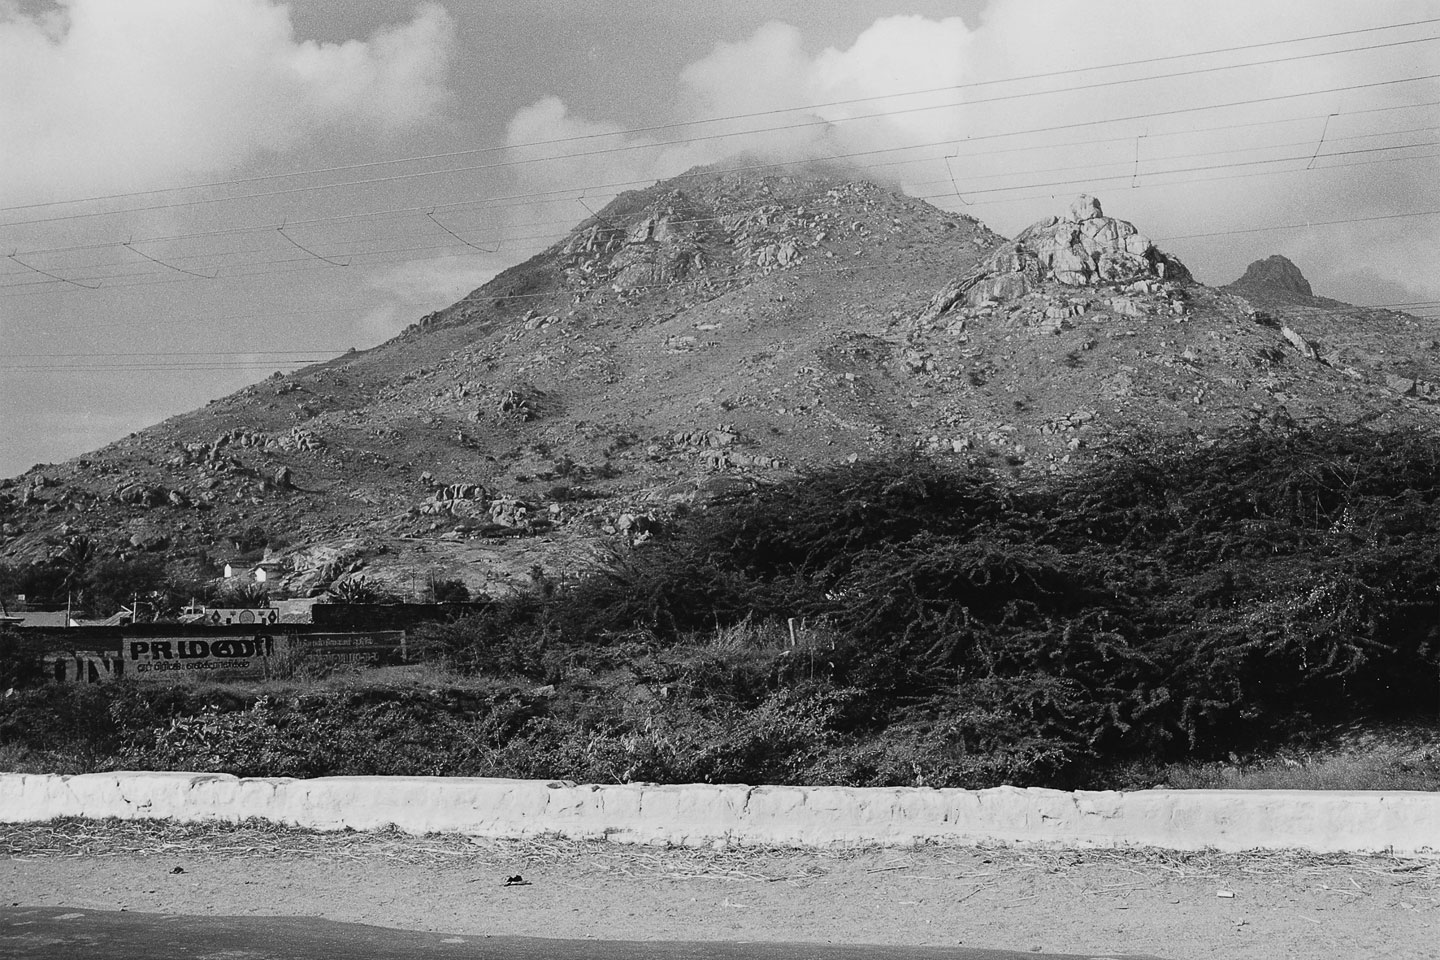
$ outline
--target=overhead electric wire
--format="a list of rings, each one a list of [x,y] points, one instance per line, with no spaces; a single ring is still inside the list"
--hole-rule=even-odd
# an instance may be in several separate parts
[[[45,374],[52,375],[69,372],[82,372],[93,375],[106,373],[132,375],[139,373],[201,373],[213,375],[219,373],[254,373],[268,370],[292,374],[299,367],[291,364],[289,369],[279,370],[275,368],[288,366],[285,363],[247,367],[225,366],[161,366],[157,367],[137,366],[129,367],[113,366],[74,368],[41,366],[9,369],[3,370],[7,375],[22,374]]]
[[[490,198],[479,201],[462,201],[444,206],[453,207],[488,202],[492,203],[506,200],[545,197],[556,198],[548,202],[567,202],[572,198],[557,197],[561,194],[572,192],[577,188],[569,187],[562,190],[552,190],[530,195],[518,195],[514,197]],[[177,235],[172,238],[149,238],[142,242],[153,242],[172,239],[186,239],[197,236],[216,236],[274,230],[273,227],[235,228],[219,231],[211,231],[201,235]],[[391,215],[397,212],[414,212],[415,208],[410,210],[383,212],[385,211],[356,214],[348,214],[342,217],[319,218],[301,223],[349,221],[382,215]],[[111,243],[74,245],[64,248],[52,248],[45,250],[26,251],[27,256],[43,252],[51,252],[87,249],[96,249],[115,246],[125,246],[126,242],[109,242]],[[841,159],[847,157],[870,155],[907,150],[919,149],[925,146],[917,144],[903,147],[869,151],[862,151],[852,154],[816,159]],[[1430,104],[1410,104],[1376,108],[1367,108],[1351,111],[1343,111],[1347,114],[1355,114],[1416,108]],[[982,139],[992,139],[1019,135],[1020,133],[1038,132],[1042,129],[1054,130],[1078,126],[1072,123],[1050,128],[1042,128],[1032,131],[1013,131],[987,135]],[[1160,115],[1191,112],[1197,109],[1216,109],[1239,104],[1216,104],[1197,108],[1181,108],[1169,111],[1162,111]],[[36,271],[56,282],[82,286],[73,279],[64,277],[44,271]],[[490,242],[510,242],[518,240],[524,240],[548,238],[553,234],[546,234],[541,237],[514,237],[486,238]],[[1147,171],[1146,177],[1161,177],[1172,176],[1177,173],[1186,172],[1186,169],[1162,171]],[[1424,144],[1403,144],[1372,149],[1379,151],[1408,149],[1426,145]],[[789,166],[795,163],[803,163],[808,161],[783,162],[752,165],[752,168],[768,168]],[[885,165],[910,164],[930,161],[936,158],[920,158],[895,161]],[[1013,190],[1032,188],[1036,186],[1055,185],[1063,185],[1063,183],[1035,185],[1037,184],[1015,185],[1000,190],[1007,192]],[[1321,91],[1310,91],[1303,94],[1291,95],[1284,95],[1277,97],[1259,98],[1262,100],[1291,99],[1297,96],[1307,96],[1316,94]],[[407,247],[400,250],[361,253],[362,256],[374,257],[383,253],[404,252]],[[415,249],[446,249],[450,245],[426,245]],[[1332,169],[1359,164],[1327,164],[1324,169]],[[1283,162],[1289,158],[1278,158],[1268,161],[1257,161],[1257,163],[1267,163]],[[1133,118],[1116,118],[1109,120],[1096,122],[1114,123]],[[1229,165],[1212,165],[1207,168],[1188,168],[1191,169],[1219,169]],[[193,259],[202,259],[215,256],[215,254],[194,255]],[[1324,156],[1341,156],[1355,151],[1329,153]],[[28,284],[3,284],[8,288],[29,285]],[[111,290],[118,286],[127,287],[136,284],[124,284],[122,285],[108,285]],[[1361,136],[1381,136],[1387,134],[1383,132],[1372,134],[1366,134]],[[236,276],[252,276],[258,274],[250,272]],[[597,188],[592,185],[582,189],[589,191]],[[167,259],[188,259],[183,255],[179,257],[171,257]],[[936,146],[950,141],[942,141],[928,146]],[[1432,79],[1424,76],[1424,78],[1409,78],[1409,80]],[[1355,85],[1361,87],[1375,86],[1375,84]],[[1181,135],[1186,131],[1178,131],[1173,135]],[[1409,81],[1386,81],[1383,83],[1404,82]],[[1256,101],[1241,101],[1242,104]],[[288,225],[293,227],[297,224],[293,222]],[[17,260],[17,265],[26,265]],[[474,246],[468,242],[466,246]],[[567,219],[566,223],[574,222]],[[1222,179],[1220,178],[1204,178],[1208,179]],[[11,259],[17,258],[12,254]],[[132,243],[142,241],[128,241]],[[620,186],[629,184],[616,184]],[[945,196],[941,194],[934,197]],[[1057,145],[1045,145],[1053,147]],[[431,210],[436,208],[431,206]]]
[[[304,364],[324,361],[346,353],[351,348],[328,348],[322,349],[259,352],[239,351],[213,351],[181,352],[149,351],[13,354],[0,361],[0,370],[33,368],[34,364],[10,362],[14,360],[67,361],[62,364],[45,364],[61,369],[84,370],[107,366],[143,365],[161,367],[186,367],[198,365],[221,367],[270,366],[276,364]],[[105,363],[83,362],[93,360]]]
[[[1194,136],[1199,134],[1244,129],[1260,126],[1272,128],[1278,126],[1328,118],[1334,114],[1328,112],[1321,114],[1310,114],[1294,117],[1164,131],[1146,131],[1142,136],[1147,140]],[[950,159],[961,159],[1053,149],[1115,143],[1130,143],[1138,137],[1135,133],[1116,136],[1078,140],[1068,140],[1042,144],[1016,146],[990,150],[951,154]],[[1440,105],[1440,99],[1412,104],[1402,104],[1345,111],[1340,115],[1351,117],[1383,112],[1391,112]],[[1357,135],[1360,136],[1377,136],[1383,133]]]
[[[369,186],[412,179],[511,167],[529,164],[607,155],[823,126],[830,126],[938,110],[975,106],[1055,94],[1070,94],[1123,85],[1184,77],[1257,66],[1265,66],[1335,55],[1376,50],[1440,40],[1439,35],[1251,62],[1197,68],[1166,74],[1112,80],[939,104],[741,130],[531,158],[501,160],[495,162],[388,176],[229,196],[215,197],[23,220],[0,222],[0,227],[20,226],[257,199],[263,199],[345,187]],[[1309,92],[1290,96],[1314,95]]]
[[[300,355],[307,357],[320,353],[338,353],[350,348],[328,347],[305,349],[279,350],[217,350],[195,351],[77,352],[36,353],[7,353],[7,359],[37,359],[139,357],[207,357],[291,356]]]
[[[1198,183],[1212,183],[1271,176],[1311,174],[1391,162],[1411,162],[1440,157],[1440,154],[1425,154],[1417,156],[1390,158],[1374,158],[1347,163],[1331,164],[1311,170],[1298,170],[1290,169],[1259,171],[1218,176],[1196,177],[1157,181],[1163,174],[1149,174],[1153,182],[1137,184],[1128,188],[1125,192]],[[1051,192],[1018,197],[1005,197],[977,200],[966,207],[991,206],[1001,204],[1010,205],[1037,200],[1055,200],[1058,193]],[[941,193],[916,195],[916,199],[931,200],[953,197],[953,192],[947,191]],[[1123,175],[1102,179],[1117,180],[1127,180]]]
[[[1145,162],[1152,164],[1159,161],[1193,158],[1278,149],[1293,146],[1310,146],[1314,140],[1304,140],[1240,147],[1223,150],[1176,154],[1167,154],[1148,157]],[[1061,172],[1075,170],[1088,170],[1114,166],[1131,167],[1131,160],[1105,161],[1060,167],[1008,171],[1004,173],[966,176],[967,183],[1028,174]],[[247,246],[243,248],[211,251],[202,253],[171,255],[161,264],[210,280],[210,275],[198,274],[173,265],[188,260],[211,260],[265,252],[266,247]],[[1337,143],[1440,130],[1439,126],[1413,127],[1330,138],[1329,143]],[[86,269],[85,280],[102,280],[120,276],[150,275],[153,271],[137,274],[132,271],[119,274],[97,274],[93,271],[108,266],[124,266],[123,260],[79,265],[78,269]],[[427,223],[431,223],[460,243],[487,255],[495,254],[500,248],[486,249],[456,233],[427,213]],[[430,231],[422,227],[421,231],[375,235],[350,243],[373,242],[423,237]],[[860,169],[877,169],[881,167],[901,165],[914,165],[935,161],[934,156],[872,165]],[[536,239],[532,236],[521,238],[491,235],[481,238],[479,242],[502,244],[519,239]],[[530,226],[560,225],[571,226],[576,221],[572,218],[544,221],[531,221]],[[688,218],[671,222],[679,225],[686,225],[710,222],[723,218],[710,217],[706,218]],[[1380,150],[1400,150],[1437,144],[1423,144],[1395,144],[1373,149]],[[1158,169],[1143,169],[1139,175],[1149,177],[1164,176],[1177,171]],[[358,248],[339,251],[340,255],[365,256],[366,252]],[[796,200],[814,199],[824,194],[810,194],[792,198]],[[947,181],[936,180],[927,182],[909,183],[910,187],[923,187],[930,182],[939,183]],[[0,284],[0,289],[11,286],[21,286],[44,281],[31,281],[18,284]],[[1260,162],[1285,162],[1296,158],[1290,157],[1282,157]],[[1132,139],[1127,137],[1093,142],[1117,142]],[[1035,184],[1016,185],[1013,189],[1024,189],[1039,185]],[[1332,152],[1319,157],[1339,156],[1344,154],[1340,152]],[[1095,179],[1119,179],[1103,177],[1097,173]],[[429,249],[428,245],[414,249]],[[131,250],[130,245],[121,244]],[[973,194],[980,191],[966,191]]]
[[[1062,124],[989,134],[967,138],[968,142],[973,142],[1154,118],[1276,101],[1440,78],[1440,73],[1424,76],[1351,85],[1301,93],[1280,95],[1194,107],[1186,107],[1110,119]],[[310,226],[416,213],[440,209],[546,198],[573,199],[561,195],[614,188],[621,188],[654,183],[653,178],[563,187],[545,191],[411,207],[387,209],[288,221],[287,227]],[[748,165],[737,169],[741,171],[780,168],[834,160],[851,160],[856,158],[954,144],[954,139],[838,154],[795,161],[778,161]],[[208,238],[248,233],[265,233],[276,229],[275,224],[268,224],[145,238],[142,243]],[[118,240],[30,249],[23,252],[28,256],[37,254],[70,252],[119,246]],[[1437,100],[1418,104],[1348,111],[1343,113],[1363,113],[1434,105]]]
[[[1130,180],[1132,175],[1128,172],[1123,174],[1094,176],[1075,179],[1023,184],[966,191],[968,195],[975,196],[998,192],[1045,187],[1071,186],[1117,180]],[[1223,169],[1308,160],[1309,154],[1259,160],[1231,162],[1148,172],[1144,176],[1164,176],[1168,174],[1198,172],[1217,169]],[[1440,141],[1431,141],[1423,143],[1392,147],[1366,148],[1328,153],[1323,157],[1339,157],[1390,150],[1435,146],[1440,146]],[[1332,169],[1341,165],[1327,165],[1313,170]],[[1301,173],[1315,172],[1308,169],[1292,172]],[[1069,169],[1086,169],[1082,167]]]
[[[30,271],[48,278],[52,281],[70,284],[87,289],[87,285],[79,281],[63,277],[53,274],[20,260],[17,252],[8,253],[7,258]]]
[[[1204,238],[1222,236],[1234,236],[1254,233],[1296,229],[1303,229],[1324,226],[1364,223],[1433,216],[1440,215],[1440,209],[1429,210],[1360,217],[1309,221],[1298,223],[1234,229],[1191,234],[1175,235],[1158,238],[1167,241]]]
[[[446,207],[473,206],[524,206],[512,201],[537,200],[552,196],[556,203],[576,200],[568,195],[578,190],[588,193],[593,190],[603,190],[615,187],[632,187],[655,182],[650,177],[643,180],[626,180],[603,184],[587,184],[540,191],[474,200],[461,200],[450,203],[433,204],[423,207],[397,207],[393,209],[341,214],[304,220],[291,220],[287,226],[313,226],[322,223],[337,223],[414,213]],[[844,154],[835,154],[790,161],[774,161],[737,168],[737,171],[764,170],[781,167],[802,166],[807,163],[831,160],[851,160],[858,157],[935,147],[955,143],[947,137],[946,140],[903,145],[903,147],[887,147]],[[166,240],[200,239],[204,237],[237,235],[235,233],[267,233],[274,229],[274,224],[243,227],[231,227],[227,229],[167,236],[147,237],[144,242],[162,242]],[[973,137],[968,140],[992,140],[1037,132],[1048,132],[1079,127],[1087,127],[1094,124],[1061,124],[1056,127],[1038,128],[1026,131],[1001,132]],[[69,252],[76,250],[109,248],[120,244],[113,239],[106,242],[91,243],[26,250],[26,254]],[[1417,108],[1440,104],[1440,101],[1427,101],[1417,104],[1392,107],[1360,109],[1356,111],[1346,111],[1346,114],[1367,114],[1373,112]],[[1100,124],[1150,118],[1190,111],[1196,108],[1183,108],[1176,111],[1162,111],[1157,114],[1148,114],[1137,117],[1115,118],[1108,121],[1095,121]],[[1261,98],[1260,101],[1240,101],[1200,109],[1212,109],[1254,104],[1277,98]],[[1415,79],[1437,79],[1438,75]],[[914,163],[914,161],[899,161],[899,163]],[[1334,91],[1315,91],[1316,94]],[[880,166],[893,166],[893,164],[880,164]],[[1343,91],[1350,88],[1334,88]]]
[[[1207,237],[1344,224],[1436,215],[1440,210],[1423,211],[1326,221],[1314,221],[1310,223],[1212,232],[1202,235]],[[310,269],[322,269],[317,262],[306,256],[272,262],[292,265],[294,269],[271,269],[232,273],[217,277],[215,282],[249,279],[258,276],[300,272]],[[372,265],[387,262],[415,262],[464,258],[472,255],[463,253],[439,254],[421,257],[407,255],[419,249],[447,249],[459,244],[441,244],[418,248],[406,248],[387,252],[382,259],[372,261]],[[171,283],[190,282],[181,277],[148,281],[143,280],[113,285],[109,289],[124,289],[132,287]],[[1190,239],[1197,235],[1159,238],[1163,240]],[[506,299],[527,299],[531,295],[512,295]],[[8,298],[39,295],[40,294],[12,294]],[[950,195],[946,193],[933,195],[928,200]],[[553,239],[557,235],[551,234],[536,239]],[[1297,171],[1270,171],[1267,175]],[[1159,184],[1155,186],[1169,186],[1172,184]],[[1226,177],[1208,179],[1232,179]],[[396,253],[405,254],[397,258]],[[1043,199],[1047,197],[1024,198]],[[923,196],[915,199],[928,199]]]
[[[1165,241],[1245,234],[1259,232],[1328,226],[1440,215],[1440,209],[1360,217],[1342,218],[1298,224],[1283,224],[1158,238]],[[275,366],[297,366],[313,363],[330,362],[338,357],[333,356],[301,360],[274,360],[238,361],[215,365],[173,364],[144,365],[134,368],[160,371],[189,369],[202,370],[264,368]],[[889,264],[846,264],[819,269],[798,268],[788,274],[796,277],[847,274],[859,271],[889,268]],[[7,371],[92,371],[133,368],[119,365],[81,365],[51,366],[0,366]],[[502,299],[508,302],[549,297],[550,293],[509,295],[497,298],[490,294],[460,298],[451,307],[491,299]],[[632,290],[662,289],[674,287],[669,283],[636,285]],[[1392,304],[1387,306],[1421,306],[1440,301],[1416,301]],[[726,278],[719,278],[715,286],[726,286]],[[1367,305],[1373,307],[1387,305]]]
[[[153,329],[158,326],[167,327],[182,323],[192,324],[209,323],[225,323],[243,320],[297,316],[327,316],[339,314],[353,314],[359,312],[356,307],[349,306],[337,308],[301,309],[266,311],[215,316],[189,316],[178,318],[167,318],[163,324],[152,321],[138,322],[133,319],[98,321],[90,319],[83,320],[84,332],[118,326],[125,326],[136,328]],[[43,336],[50,337],[70,334],[76,331],[60,331],[50,328],[39,332]]]
[[[1314,140],[1305,140],[1247,146],[1227,149],[1145,157],[1142,162],[1150,164],[1166,160],[1181,160],[1298,146],[1312,147]],[[965,178],[969,182],[1032,174],[1053,173],[1104,167],[1125,166],[1129,171],[1135,161],[1126,159],[1047,168],[1030,168],[976,176],[970,175]],[[1328,142],[1335,143],[1415,132],[1433,132],[1440,129],[1433,126],[1344,137],[1331,137]],[[1416,144],[1398,144],[1366,149],[1369,152],[1438,145],[1434,141]],[[1333,151],[1317,155],[1319,159],[1332,156],[1342,156],[1361,151]],[[1161,170],[1147,170],[1142,167],[1140,176],[1161,175],[1169,171]],[[1257,163],[1290,161],[1295,157],[1280,157],[1272,160],[1252,161]],[[1127,172],[1126,177],[1135,175]]]
[[[1161,242],[1188,239],[1246,234],[1251,233],[1371,222],[1440,215],[1440,208],[1370,216],[1311,221],[1298,224],[1280,224],[1156,238]],[[803,266],[787,272],[787,276],[798,277],[846,274],[858,271],[890,268],[891,264],[845,263],[831,267],[807,269]],[[494,295],[489,293],[478,296],[462,297],[446,309],[466,303],[495,299],[511,302],[552,297],[553,293]],[[674,283],[639,284],[629,289],[636,291],[674,288]],[[714,286],[726,286],[727,278],[713,278]]]
[[[1430,216],[1440,214],[1440,210],[1423,211],[1326,221],[1313,221],[1309,223],[1211,232],[1202,235],[1208,237],[1258,232],[1387,220],[1402,218]],[[317,262],[306,257],[297,257],[275,263],[292,265],[294,269],[271,269],[232,273],[218,277],[217,281],[250,279],[256,276],[280,274],[320,268]],[[411,261],[415,262],[463,258],[471,255],[463,253],[442,254],[420,257],[408,255],[419,249],[447,249],[459,244],[442,244],[421,248],[408,248],[386,252],[386,259],[376,260],[372,263]],[[181,277],[160,280],[142,281],[114,285],[109,289],[125,289],[131,287],[170,283],[188,282]],[[1190,239],[1200,235],[1159,238],[1163,240]],[[514,295],[506,299],[527,299],[531,295]],[[937,194],[930,198],[939,198],[950,194]],[[552,234],[538,239],[550,239],[556,236]],[[397,253],[407,254],[398,258],[392,256]],[[13,294],[9,298],[28,294]],[[859,269],[852,265],[849,269]],[[1272,173],[1295,171],[1276,171]],[[1230,179],[1226,178],[1208,178],[1213,179]]]
[[[407,163],[542,146],[550,146],[617,136],[630,136],[681,127],[740,120],[944,92],[1136,66],[1349,36],[1440,23],[1440,17],[1297,37],[1083,67],[852,98],[684,121],[679,121],[500,146],[482,147],[384,160],[205,182],[178,186],[0,207],[0,212],[49,206],[154,195],[161,193],[210,188]],[[1234,66],[1260,65],[1283,60],[1253,62]],[[1348,52],[1373,48],[1363,47],[1332,52]]]
[[[348,247],[331,253],[331,257],[321,257],[309,250],[305,250],[307,257],[276,257],[243,262],[240,267],[293,263],[314,256],[328,264],[336,264],[335,256],[348,256],[347,262],[373,262],[376,258],[398,253],[411,253],[432,250],[446,250],[455,247],[456,243],[445,242],[402,246],[378,251]],[[1237,161],[1145,172],[1145,177],[1166,177],[1174,174],[1301,161],[1305,156],[1297,155],[1252,161]],[[1076,180],[1051,181],[1044,183],[1028,183],[968,191],[972,195],[976,195],[1052,186],[1101,183],[1108,180],[1129,179],[1131,174],[1095,175]],[[1440,141],[1418,144],[1403,144],[1333,152],[1322,156],[1328,158],[1440,145]],[[489,236],[482,238],[483,242],[502,244],[550,239],[562,230],[521,236],[511,235]],[[720,220],[726,217],[701,217],[675,220],[675,226],[695,225]],[[1318,172],[1351,165],[1345,164],[1326,164],[1311,171],[1272,171],[1278,173]],[[43,281],[30,281],[18,283],[0,284],[0,290],[35,285]],[[1215,152],[1171,156],[1163,159],[1183,159],[1188,156],[1205,156],[1239,151],[1219,151]],[[919,194],[914,199],[941,199],[951,194],[943,192],[936,194]],[[243,272],[231,271],[223,276],[236,278],[258,275],[256,271]],[[475,244],[458,237],[446,230],[460,244],[476,250]],[[79,278],[83,280],[106,279],[88,272]],[[1386,162],[1390,160],[1425,159],[1419,158],[1384,158],[1366,162]],[[196,254],[193,259],[213,259],[216,254]],[[390,237],[375,237],[364,242],[383,242]],[[215,277],[184,271],[205,279],[219,279]],[[100,265],[82,265],[79,269],[92,270]],[[1384,132],[1350,139],[1389,135]],[[109,285],[111,290],[136,284]],[[1089,165],[1057,169],[1090,169]],[[1257,149],[1269,149],[1282,145],[1268,145]],[[553,221],[569,225],[574,221]],[[170,259],[190,259],[184,255]],[[144,277],[152,274],[137,274]]]
[[[59,371],[83,372],[124,369],[167,370],[254,370],[273,369],[277,366],[303,366],[332,360],[333,355],[310,358],[243,363],[237,362],[153,364],[140,363],[128,364],[0,365],[0,371],[11,372],[42,370],[54,372]]]

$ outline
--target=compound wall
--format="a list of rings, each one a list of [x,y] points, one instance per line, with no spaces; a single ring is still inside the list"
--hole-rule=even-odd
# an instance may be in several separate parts
[[[826,845],[905,845],[918,842],[1046,844],[1081,847],[1149,846],[1182,850],[1298,849],[1319,852],[1389,852],[1402,855],[1440,855],[1440,792],[1202,791],[1071,792],[1005,787],[987,790],[717,785],[577,785],[573,783],[476,778],[342,777],[305,780],[183,773],[123,772],[75,776],[0,774],[0,821],[17,822],[69,817],[233,822],[253,818],[323,830],[395,827],[410,833],[443,832],[511,838],[545,834],[638,843]]]

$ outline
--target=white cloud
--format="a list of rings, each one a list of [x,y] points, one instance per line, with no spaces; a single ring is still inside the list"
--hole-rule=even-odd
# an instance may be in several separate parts
[[[394,304],[383,304],[370,309],[356,319],[349,332],[357,338],[356,348],[366,348],[392,338],[407,326],[414,319],[403,316],[400,307]]]
[[[1304,3],[1299,0],[1212,0],[1201,16],[1188,4],[1127,0],[1057,3],[1052,0],[992,0],[978,22],[905,16],[879,19],[848,46],[809,53],[800,30],[772,22],[739,41],[720,44],[676,78],[675,122],[810,106],[797,112],[712,123],[650,135],[626,135],[607,121],[576,116],[557,98],[548,98],[517,114],[509,131],[513,158],[633,145],[637,150],[524,165],[516,172],[528,190],[572,188],[629,179],[656,179],[743,150],[794,158],[865,154],[854,162],[942,206],[960,208],[950,171],[972,214],[1011,234],[1083,190],[1101,196],[1110,211],[1161,237],[1267,223],[1336,219],[1440,205],[1433,167],[1418,161],[1322,170],[1326,166],[1395,154],[1339,153],[1403,142],[1396,130],[1435,124],[1440,110],[1412,106],[1440,96],[1434,81],[1302,97],[1290,95],[1436,72],[1434,43],[1300,59],[1295,55],[1425,36],[1419,29],[1365,33],[1195,58],[1182,54],[1334,33],[1433,16],[1433,5],[1407,0],[1382,5]],[[1232,262],[1275,238],[1266,235],[1187,245],[1206,261],[1197,265],[1208,281],[1232,280],[1245,265]],[[1356,275],[1375,252],[1362,231],[1326,227],[1327,268]],[[1405,272],[1440,276],[1440,253],[1416,248],[1430,233],[1420,224],[1390,221],[1390,236],[1416,236]],[[656,139],[784,128],[684,145],[655,146]],[[526,148],[534,140],[612,134],[549,148]],[[1268,99],[1249,107],[1183,112],[1179,108]],[[1325,130],[1325,148],[1311,172],[1302,172]],[[1272,61],[1247,69],[1194,71],[1250,61]],[[1254,162],[1278,157],[1293,158],[1271,166]],[[1090,71],[1139,60],[1134,66]]]
[[[389,132],[435,117],[447,99],[445,80],[455,27],[442,6],[422,3],[408,23],[384,27],[367,39],[324,44],[296,38],[288,6],[273,0],[61,0],[49,13],[26,14],[11,0],[0,0],[0,57],[6,82],[0,86],[0,125],[8,145],[0,154],[0,199],[7,203],[33,202],[105,192],[143,189],[232,168],[263,153],[290,149],[315,134],[339,128]]]
[[[593,195],[614,193],[612,185],[665,177],[681,171],[702,154],[684,148],[677,154],[659,144],[656,137],[645,135],[627,135],[619,125],[575,116],[559,97],[548,96],[516,112],[507,126],[506,139],[510,159],[524,162],[517,168],[521,182],[533,192],[591,186]],[[555,205],[540,202],[518,215],[519,220],[554,217]],[[574,211],[573,196],[585,191],[578,189],[569,193],[565,202]]]
[[[388,268],[369,270],[364,277],[371,287],[396,297],[410,307],[427,311],[452,302],[457,298],[465,295],[495,276],[513,258],[502,250],[493,255],[480,255],[411,261]]]
[[[356,338],[356,346],[368,347],[393,337],[425,315],[452,305],[491,279],[514,260],[514,251],[502,248],[493,253],[442,257],[368,269],[363,275],[367,286],[385,295],[385,302],[377,304],[355,318],[347,332]]]

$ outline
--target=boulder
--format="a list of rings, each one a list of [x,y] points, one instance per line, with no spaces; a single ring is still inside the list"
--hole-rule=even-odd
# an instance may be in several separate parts
[[[146,508],[154,507],[167,500],[166,494],[159,489],[147,486],[138,482],[133,482],[120,486],[113,495],[117,501]]]
[[[530,420],[533,415],[533,408],[531,403],[520,391],[512,389],[505,392],[502,396],[499,403],[499,410],[502,416],[514,416],[524,420]]]
[[[1090,288],[1102,284],[1122,286],[1152,280],[1191,282],[1190,273],[1179,261],[1163,253],[1130,222],[1105,216],[1097,199],[1084,194],[1069,205],[1063,217],[1050,216],[1030,226],[1013,241],[998,248],[972,274],[950,284],[935,296],[920,319],[928,323],[959,304],[974,307],[988,301],[1009,301],[1040,290],[1048,283]]]
[[[489,517],[489,505],[485,501],[470,499],[457,499],[443,502],[442,506],[447,507],[450,514],[458,518],[470,518]]]
[[[1301,334],[1287,326],[1281,326],[1281,332],[1286,340],[1308,359],[1317,359],[1317,352],[1313,344]]]
[[[1068,207],[1066,218],[1073,222],[1082,222],[1097,218],[1103,218],[1103,214],[1100,201],[1096,198],[1086,194],[1080,194]]]
[[[492,522],[498,525],[506,527],[519,527],[525,524],[529,517],[530,511],[529,505],[514,499],[497,499],[490,504],[489,515]]]
[[[1386,374],[1384,378],[1387,388],[1397,394],[1404,396],[1415,395],[1417,384],[1416,379],[1394,374]]]

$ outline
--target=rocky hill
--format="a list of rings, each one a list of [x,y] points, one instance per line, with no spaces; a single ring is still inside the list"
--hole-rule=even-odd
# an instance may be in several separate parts
[[[535,565],[553,573],[578,569],[597,552],[645,539],[670,513],[817,465],[917,447],[944,455],[1001,457],[1016,471],[1066,471],[1112,434],[1143,426],[1207,435],[1244,422],[1264,427],[1315,418],[1429,424],[1440,396],[1440,349],[1408,315],[1316,299],[1294,265],[1272,257],[1226,288],[1205,287],[1133,225],[1110,217],[1088,196],[1009,242],[981,224],[839,171],[819,168],[785,174],[716,166],[622,195],[555,245],[378,347],[270,379],[64,464],[36,468],[0,485],[0,561],[40,560],[84,535],[105,555],[159,554],[198,568],[267,546],[285,562],[287,587],[310,592],[361,574],[403,590],[443,575],[492,592],[524,582]]]
[[[1280,296],[1288,294],[1295,297],[1314,298],[1312,288],[1297,266],[1286,257],[1279,255],[1273,255],[1262,260],[1252,262],[1241,277],[1227,286],[1238,293],[1248,291],[1263,296]]]

